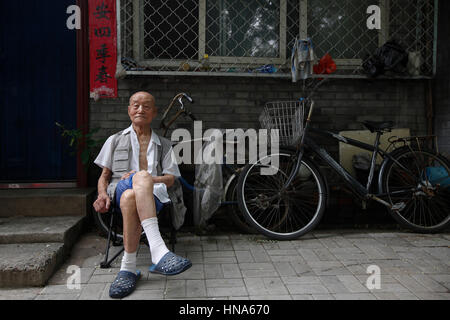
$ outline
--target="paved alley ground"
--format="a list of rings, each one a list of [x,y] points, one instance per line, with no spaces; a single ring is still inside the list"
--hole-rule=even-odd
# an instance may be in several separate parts
[[[135,292],[125,299],[138,300],[178,299],[253,300],[296,300],[361,299],[366,300],[429,299],[450,300],[450,234],[423,235],[400,231],[347,229],[343,230],[318,230],[294,241],[274,241],[258,235],[229,234],[212,236],[198,236],[188,233],[179,234],[175,253],[188,257],[193,263],[192,268],[180,275],[169,277],[149,274],[150,257],[149,248],[142,244],[138,255],[138,268],[144,273]],[[121,257],[116,260],[111,269],[99,269],[107,241],[92,231],[81,236],[68,260],[50,280],[46,288],[0,289],[0,299],[67,300],[79,299],[98,300],[110,299],[108,293],[109,287],[119,270]],[[68,281],[74,285],[70,268],[80,268],[80,287],[74,289],[67,285]]]

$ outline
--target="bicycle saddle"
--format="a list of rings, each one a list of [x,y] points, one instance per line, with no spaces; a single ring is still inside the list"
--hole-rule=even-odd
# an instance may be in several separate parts
[[[373,133],[376,132],[389,131],[394,127],[394,123],[391,121],[383,122],[365,121],[361,123]]]

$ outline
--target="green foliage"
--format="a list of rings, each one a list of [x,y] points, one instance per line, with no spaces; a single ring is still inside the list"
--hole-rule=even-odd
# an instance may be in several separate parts
[[[106,139],[94,139],[93,137],[101,128],[96,128],[87,132],[88,133],[84,134],[82,129],[66,129],[65,126],[57,122],[56,121],[56,125],[61,128],[62,132],[61,136],[68,139],[70,147],[75,150],[70,155],[75,155],[79,149],[81,152],[81,160],[83,165],[86,166],[90,163],[93,156],[93,152],[96,150],[97,146],[102,146]],[[83,141],[85,142],[83,146]]]

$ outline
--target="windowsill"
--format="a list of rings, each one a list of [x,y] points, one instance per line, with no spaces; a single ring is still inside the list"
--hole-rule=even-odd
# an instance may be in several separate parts
[[[126,71],[126,76],[179,76],[208,77],[242,77],[247,78],[251,77],[258,78],[273,78],[290,79],[292,78],[291,74],[281,73],[249,73],[227,72],[190,72],[168,71]],[[432,76],[388,76],[384,75],[375,78],[371,78],[365,75],[354,75],[350,74],[346,75],[335,75],[313,75],[312,78],[345,79],[359,79],[382,80],[394,80],[398,79],[409,80],[429,80],[435,78]]]

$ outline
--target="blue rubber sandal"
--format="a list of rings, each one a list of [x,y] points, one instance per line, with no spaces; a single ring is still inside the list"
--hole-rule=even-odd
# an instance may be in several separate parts
[[[141,275],[140,271],[137,271],[137,275],[131,272],[125,271],[120,271],[114,281],[111,285],[110,289],[109,294],[111,298],[116,298],[120,299],[125,297],[131,294],[135,290],[137,283]]]
[[[171,252],[168,252],[159,262],[157,265],[153,265],[149,268],[149,272],[168,276],[178,275],[188,269],[193,265],[189,259],[178,256]]]

